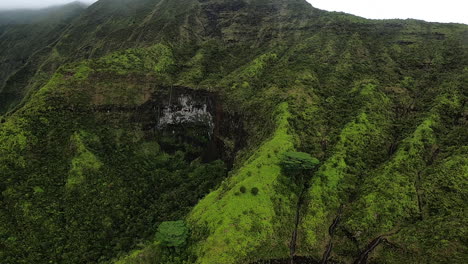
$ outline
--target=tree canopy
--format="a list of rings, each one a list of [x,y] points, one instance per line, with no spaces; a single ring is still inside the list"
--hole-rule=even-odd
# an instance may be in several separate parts
[[[294,176],[305,172],[313,169],[320,163],[319,160],[311,156],[310,154],[302,152],[285,152],[282,157],[280,164],[283,170],[286,174]]]
[[[164,222],[159,225],[158,230],[156,234],[156,238],[163,246],[172,247],[178,247],[183,246],[186,242],[188,235],[188,229],[185,224],[181,219],[177,221],[168,221]]]

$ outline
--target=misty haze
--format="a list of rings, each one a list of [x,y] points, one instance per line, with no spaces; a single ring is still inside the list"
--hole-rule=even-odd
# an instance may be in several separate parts
[[[76,2],[80,2],[87,5],[91,4],[97,1],[98,0],[81,0],[77,1],[71,0],[17,0],[11,1],[7,0],[4,0],[0,1],[0,10],[23,9],[36,9],[54,6],[62,5],[71,3]]]

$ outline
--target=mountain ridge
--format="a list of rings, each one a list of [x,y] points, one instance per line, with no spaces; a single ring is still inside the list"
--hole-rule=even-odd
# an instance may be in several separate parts
[[[464,263],[466,252],[463,209],[466,202],[467,136],[468,26],[404,20],[374,21],[353,16],[321,11],[300,0],[205,1],[101,0],[81,13],[59,31],[60,36],[29,59],[29,64],[11,76],[0,94],[4,115],[0,117],[0,257],[7,263],[27,262],[34,263],[193,263],[206,264],[331,262],[336,263]],[[303,175],[304,181],[293,180],[281,167],[282,156],[291,151],[304,152],[320,160],[319,167]],[[174,235],[179,246],[170,247],[164,232]],[[20,94],[6,100],[4,90]]]
[[[60,40],[55,46],[56,53],[55,56],[51,56],[45,64],[54,64],[59,65],[64,62],[59,56],[67,58],[73,57],[77,58],[88,58],[91,56],[101,56],[110,51],[144,45],[145,42],[160,41],[166,41],[157,36],[151,36],[152,32],[157,32],[171,38],[180,38],[176,41],[182,41],[186,43],[196,43],[201,41],[200,37],[207,33],[212,34],[219,29],[200,26],[200,21],[195,23],[196,27],[193,26],[187,27],[180,21],[178,25],[168,25],[164,26],[164,20],[156,21],[154,25],[149,24],[152,20],[145,19],[143,24],[136,27],[134,23],[140,23],[135,20],[134,16],[137,15],[143,19],[144,15],[140,14],[138,10],[145,10],[150,15],[150,11],[146,9],[147,2],[154,4],[154,1],[144,1],[142,0],[129,6],[118,9],[116,4],[104,1],[100,1],[91,8],[87,10],[81,20],[88,21],[89,25],[84,24],[78,21],[65,32],[62,34],[70,37]],[[453,31],[449,34],[462,34],[466,40],[463,41],[468,41],[468,32],[458,25],[434,24],[428,24],[424,22],[413,21],[391,20],[394,33],[385,28],[386,21],[376,21],[375,25],[365,25],[370,21],[350,15],[344,15],[340,13],[328,13],[314,8],[308,3],[304,1],[272,1],[276,3],[292,3],[301,5],[299,13],[303,13],[307,16],[315,17],[324,22],[319,21],[308,25],[314,30],[318,30],[318,27],[337,27],[332,24],[326,24],[328,19],[340,19],[368,28],[370,32],[374,31],[373,27],[377,26],[379,30],[385,30],[389,33],[394,34],[406,34],[405,31],[408,31],[408,38],[413,38],[410,28],[423,28],[427,25],[433,25],[435,32],[428,31],[428,34],[437,37],[437,26],[443,32],[439,37],[449,32],[445,30],[452,27]],[[108,29],[104,24],[101,28],[102,34],[98,31],[91,30],[86,28],[100,22],[96,20],[89,20],[108,16],[108,12],[112,12],[116,14],[114,10],[121,10],[122,13],[117,20],[127,21],[122,25],[122,32],[116,31],[118,28],[110,24]],[[235,28],[235,20],[227,23],[234,23],[230,28],[223,29],[225,35],[221,41],[229,43],[229,38],[236,39],[235,35],[229,36],[229,34],[239,34],[245,36],[251,35],[251,39],[260,40],[266,37],[271,38],[271,36],[252,35],[252,33],[240,32],[234,33],[240,29]],[[180,5],[187,7],[191,5],[184,4],[185,2],[207,4],[207,8],[205,15],[209,16],[209,10],[210,3],[224,3],[221,1],[181,1]],[[94,41],[96,34],[101,34],[100,38],[104,37],[103,41],[99,42]],[[154,6],[167,5],[168,1],[157,1]],[[164,28],[169,26],[173,27],[176,26],[177,30],[172,29],[167,32],[163,32]],[[130,38],[122,38],[118,35],[126,31],[130,31],[124,34]],[[186,19],[199,19],[191,13]],[[121,1],[120,6],[125,6],[125,1]],[[282,31],[280,28],[276,29],[277,34]],[[266,32],[276,32],[270,29]],[[109,10],[107,11],[93,11],[95,10]],[[238,21],[245,24],[247,21]],[[286,38],[293,39],[292,35]],[[168,38],[167,41],[174,41]],[[217,8],[215,4],[212,8]],[[257,44],[253,45],[261,45],[261,42]],[[238,1],[240,4],[244,1]],[[250,1],[256,3],[259,1]],[[129,19],[133,21],[130,24]],[[188,31],[187,28],[193,28]],[[145,33],[145,30],[151,33]],[[211,30],[211,33],[205,30]],[[88,32],[86,35],[82,32]],[[31,89],[37,89],[37,84],[36,87]],[[225,7],[229,9],[229,5]],[[215,33],[219,35],[221,32]],[[164,8],[171,9],[171,7]]]
[[[55,13],[62,12],[67,9],[74,9],[81,8],[83,9],[89,6],[89,5],[83,2],[78,1],[74,1],[66,4],[61,5],[57,5],[41,8],[34,9],[34,8],[29,9],[25,8],[11,9],[6,9],[4,10],[0,9],[0,14],[3,16],[0,20],[0,24],[27,24],[36,23],[40,20],[46,19],[49,16],[53,16]]]

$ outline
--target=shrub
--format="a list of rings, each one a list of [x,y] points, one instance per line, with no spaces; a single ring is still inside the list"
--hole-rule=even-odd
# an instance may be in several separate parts
[[[254,195],[257,195],[259,191],[260,190],[256,187],[254,187],[251,189],[251,193]]]
[[[240,188],[240,192],[243,193],[247,192],[246,191],[246,187],[242,186]]]

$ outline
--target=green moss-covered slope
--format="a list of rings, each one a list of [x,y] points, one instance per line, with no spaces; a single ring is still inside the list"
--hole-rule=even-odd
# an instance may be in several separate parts
[[[61,67],[46,85],[39,90],[27,104],[1,124],[0,132],[1,146],[2,217],[0,232],[2,239],[1,260],[5,263],[16,263],[20,262],[39,263],[46,261],[75,263],[100,261],[112,258],[119,252],[130,250],[138,241],[145,240],[154,235],[153,229],[162,221],[181,219],[197,201],[224,178],[226,173],[226,163],[218,159],[205,161],[201,158],[204,150],[195,146],[179,144],[170,134],[155,136],[152,130],[146,129],[145,120],[133,120],[133,108],[150,98],[140,95],[143,88],[157,91],[160,83],[164,80],[167,55],[147,56],[156,50],[165,49],[157,45],[148,49],[114,54],[99,60],[87,61]],[[208,132],[201,135],[195,126],[193,131],[202,143],[208,140]],[[132,74],[138,74],[140,84],[134,83],[135,77],[128,79]],[[113,110],[113,106],[132,109],[127,111]],[[131,62],[126,61],[127,56],[135,56]],[[171,144],[182,146],[173,150]],[[107,67],[111,60],[115,67]],[[160,147],[161,142],[165,142],[165,148]]]
[[[370,80],[359,84],[350,93],[355,93],[363,105],[354,119],[345,125],[340,134],[331,156],[327,158],[312,179],[307,197],[307,206],[301,226],[304,235],[301,247],[307,252],[315,248],[315,252],[320,253],[328,242],[329,233],[328,228],[339,213],[339,208],[353,196],[361,181],[365,177],[364,173],[383,160],[387,154],[385,148],[390,138],[390,127],[389,116],[390,100],[383,93],[379,91],[379,87]],[[322,256],[316,254],[318,258]]]
[[[221,187],[200,201],[188,217],[188,221],[194,233],[194,239],[199,240],[194,247],[199,263],[230,263],[247,262],[259,259],[281,257],[287,254],[288,250],[287,239],[292,231],[292,220],[294,205],[297,201],[297,197],[287,189],[287,183],[289,179],[282,175],[279,165],[279,157],[285,152],[294,148],[292,138],[288,131],[289,127],[288,122],[289,114],[287,104],[281,104],[278,108],[277,126],[271,137],[256,150],[253,154],[229,179],[222,183]],[[258,193],[253,192],[254,187],[258,189]]]
[[[20,32],[0,26],[0,44],[5,52],[0,54],[1,74],[5,84],[0,92],[0,263],[79,263],[158,264],[167,263],[234,264],[289,260],[294,255],[313,263],[328,259],[329,263],[466,263],[466,202],[468,127],[467,101],[468,65],[467,26],[408,20],[373,21],[345,14],[318,10],[301,0],[101,0],[80,13],[50,27],[54,41],[39,38],[29,53],[11,57],[22,44]],[[321,161],[318,168],[301,177],[306,181],[296,182],[283,174],[280,165],[282,153],[293,150],[307,153]],[[157,232],[177,222],[175,230],[163,239]],[[168,116],[184,119],[187,115],[197,121],[170,123]]]

